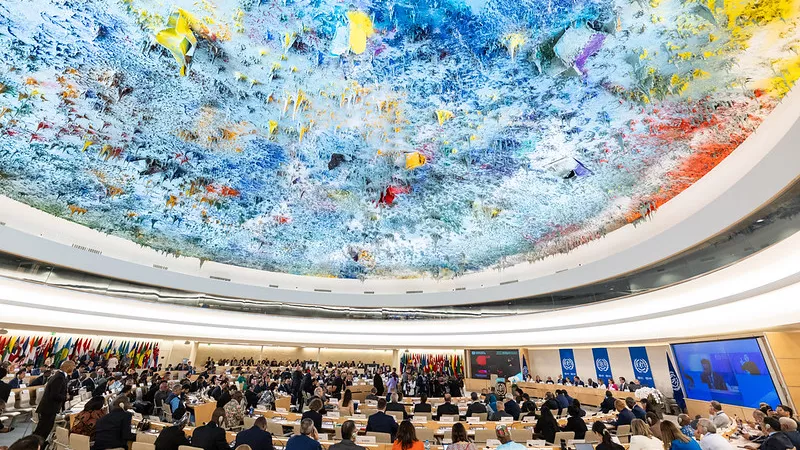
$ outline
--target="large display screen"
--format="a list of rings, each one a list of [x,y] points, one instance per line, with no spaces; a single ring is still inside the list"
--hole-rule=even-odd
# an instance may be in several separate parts
[[[471,372],[471,378],[484,379],[490,379],[491,375],[495,374],[501,378],[506,378],[518,374],[521,370],[520,358],[518,350],[470,350]]]
[[[722,403],[758,408],[761,401],[774,406],[779,403],[779,398],[757,340],[753,338],[679,344],[672,345],[680,373],[688,398],[703,400],[716,400]]]

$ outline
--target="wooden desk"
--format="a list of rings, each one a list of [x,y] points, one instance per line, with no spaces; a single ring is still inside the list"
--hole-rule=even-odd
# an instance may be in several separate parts
[[[583,404],[594,406],[599,406],[605,397],[606,389],[586,387],[568,386],[554,384],[550,384],[523,382],[518,382],[517,386],[532,397],[540,398],[544,398],[547,392],[553,392],[557,389],[566,390],[571,397],[579,400]],[[615,398],[636,397],[633,392],[613,391]]]
[[[208,424],[212,419],[212,415],[216,407],[216,401],[212,401],[205,403],[192,405],[188,404],[186,405],[187,409],[190,409],[194,411],[195,422],[198,426]]]

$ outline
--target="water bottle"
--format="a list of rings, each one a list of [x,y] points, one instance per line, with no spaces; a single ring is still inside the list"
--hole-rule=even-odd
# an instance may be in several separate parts
[[[431,447],[430,442],[429,440],[425,440],[424,445],[424,450],[430,450]]]
[[[249,415],[252,417],[254,414],[254,407],[251,406],[249,409]]]

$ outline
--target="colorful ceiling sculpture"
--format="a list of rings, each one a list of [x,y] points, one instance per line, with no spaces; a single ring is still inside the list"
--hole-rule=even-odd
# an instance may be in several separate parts
[[[169,253],[279,272],[332,277],[447,277],[527,261],[566,251],[648,215],[711,170],[752,133],[800,76],[800,0],[173,0],[5,0],[0,3],[0,193],[60,217]]]

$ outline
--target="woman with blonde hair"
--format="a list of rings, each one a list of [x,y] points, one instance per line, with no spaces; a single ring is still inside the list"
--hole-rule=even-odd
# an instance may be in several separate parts
[[[661,422],[660,426],[663,439],[663,450],[701,450],[699,443],[693,438],[685,435],[673,422],[666,420]]]
[[[662,450],[662,442],[657,438],[652,435],[650,428],[642,419],[634,419],[631,423],[631,433],[629,450]]]

